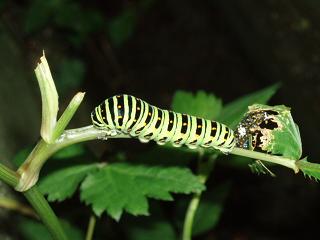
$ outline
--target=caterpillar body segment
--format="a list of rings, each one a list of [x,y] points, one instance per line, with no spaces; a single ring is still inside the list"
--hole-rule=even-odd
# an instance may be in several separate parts
[[[130,95],[123,94],[114,96],[107,99],[94,109],[91,115],[92,122],[95,127],[100,129],[113,131],[119,133],[127,134],[134,138],[138,138],[142,142],[148,142],[153,139],[160,145],[170,142],[176,147],[184,145],[192,149],[199,147],[218,149],[224,153],[231,152],[235,144],[235,139],[233,130],[221,123],[185,114],[175,112],[158,108],[140,99]]]

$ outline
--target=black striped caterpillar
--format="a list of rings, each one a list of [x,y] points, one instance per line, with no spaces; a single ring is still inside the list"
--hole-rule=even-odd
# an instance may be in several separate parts
[[[133,96],[123,94],[114,96],[107,99],[97,106],[91,114],[92,123],[96,128],[111,131],[115,134],[120,133],[129,135],[134,138],[138,138],[142,142],[147,142],[152,140],[161,145],[170,142],[176,147],[184,145],[192,149],[199,147],[208,148],[213,148],[219,150],[224,153],[229,153],[235,147],[235,139],[233,130],[229,128],[225,125],[218,122],[166,110],[153,106],[142,100]]]

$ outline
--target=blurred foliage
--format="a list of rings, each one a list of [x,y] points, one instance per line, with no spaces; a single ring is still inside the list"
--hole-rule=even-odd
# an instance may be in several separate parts
[[[128,240],[150,240],[148,239],[160,240],[164,239],[169,240],[177,240],[179,239],[173,224],[169,220],[164,211],[164,209],[159,203],[153,202],[151,205],[150,216],[138,217],[132,218],[134,217],[129,217],[125,218],[123,222],[120,223],[124,230],[126,234],[125,234]]]
[[[59,66],[56,78],[56,86],[59,92],[62,94],[69,91],[77,88],[78,86],[82,84],[84,79],[85,73],[85,67],[83,62],[77,59],[64,58],[59,65]]]
[[[85,9],[79,2],[75,1],[68,1],[60,0],[48,1],[34,0],[29,6],[25,16],[25,31],[30,34],[34,33],[47,26],[49,23],[60,28],[64,29],[69,30],[69,36],[67,36],[70,42],[78,46],[86,39],[89,34],[98,30],[103,26],[104,19],[99,12],[95,10]]]
[[[221,116],[217,119],[223,123],[224,123],[232,128],[235,128],[236,126],[240,121],[243,117],[243,116],[247,111],[249,106],[253,104],[259,103],[262,104],[266,104],[268,101],[275,93],[278,89],[280,84],[276,84],[274,85],[242,97],[226,105],[221,112]]]
[[[24,218],[23,218],[18,222],[18,227],[23,235],[23,239],[28,240],[51,240],[53,239],[47,229],[44,225],[37,221]],[[73,226],[69,223],[66,221],[62,221],[62,225],[69,239],[79,240],[84,239],[84,237],[83,232],[82,232],[77,228]]]
[[[45,27],[49,24],[63,29],[68,30],[68,38],[70,42],[77,46],[81,46],[87,38],[89,34],[96,32],[101,32],[106,31],[112,43],[116,47],[120,46],[133,35],[140,16],[152,6],[157,1],[153,0],[141,0],[131,4],[122,11],[119,15],[115,16],[110,19],[106,19],[101,13],[95,9],[85,8],[80,2],[72,0],[59,0],[51,1],[33,0],[28,9],[25,16],[25,31],[30,34],[34,33]]]
[[[115,17],[108,22],[108,26],[107,30],[111,41],[115,47],[118,47],[125,43],[133,34],[136,29],[136,25],[138,24],[139,16],[141,16],[142,15],[144,11],[148,10],[156,1],[157,0],[140,0],[134,6],[130,6],[127,8],[123,10],[121,14]]]

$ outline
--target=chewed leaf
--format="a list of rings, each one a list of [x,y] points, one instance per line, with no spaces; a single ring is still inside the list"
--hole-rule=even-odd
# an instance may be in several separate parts
[[[97,215],[101,215],[105,210],[114,219],[119,220],[124,210],[134,215],[148,215],[148,206],[147,197],[163,200],[172,200],[171,193],[182,193],[187,194],[204,190],[204,185],[199,182],[198,178],[191,173],[189,169],[185,168],[171,167],[153,167],[141,165],[133,165],[121,163],[110,164],[89,175],[81,185],[81,199],[88,204],[91,204],[94,211]]]
[[[256,151],[260,151],[283,156],[292,159],[296,160],[300,159],[302,152],[302,147],[300,135],[298,127],[294,122],[289,108],[283,105],[274,106],[270,106],[259,104],[250,105],[248,111],[242,120],[238,125],[235,132],[235,136],[237,140],[237,145],[238,147]]]

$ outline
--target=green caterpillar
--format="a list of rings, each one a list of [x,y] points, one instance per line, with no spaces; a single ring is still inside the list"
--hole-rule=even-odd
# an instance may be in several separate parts
[[[123,94],[114,96],[107,99],[97,106],[91,114],[92,123],[97,128],[105,130],[109,130],[115,133],[127,134],[134,138],[138,138],[142,142],[147,142],[152,140],[161,145],[170,142],[176,147],[184,145],[192,149],[199,147],[208,148],[214,148],[228,154],[235,147],[235,139],[233,130],[218,122],[161,109],[157,107],[153,106],[142,100],[133,96]]]

